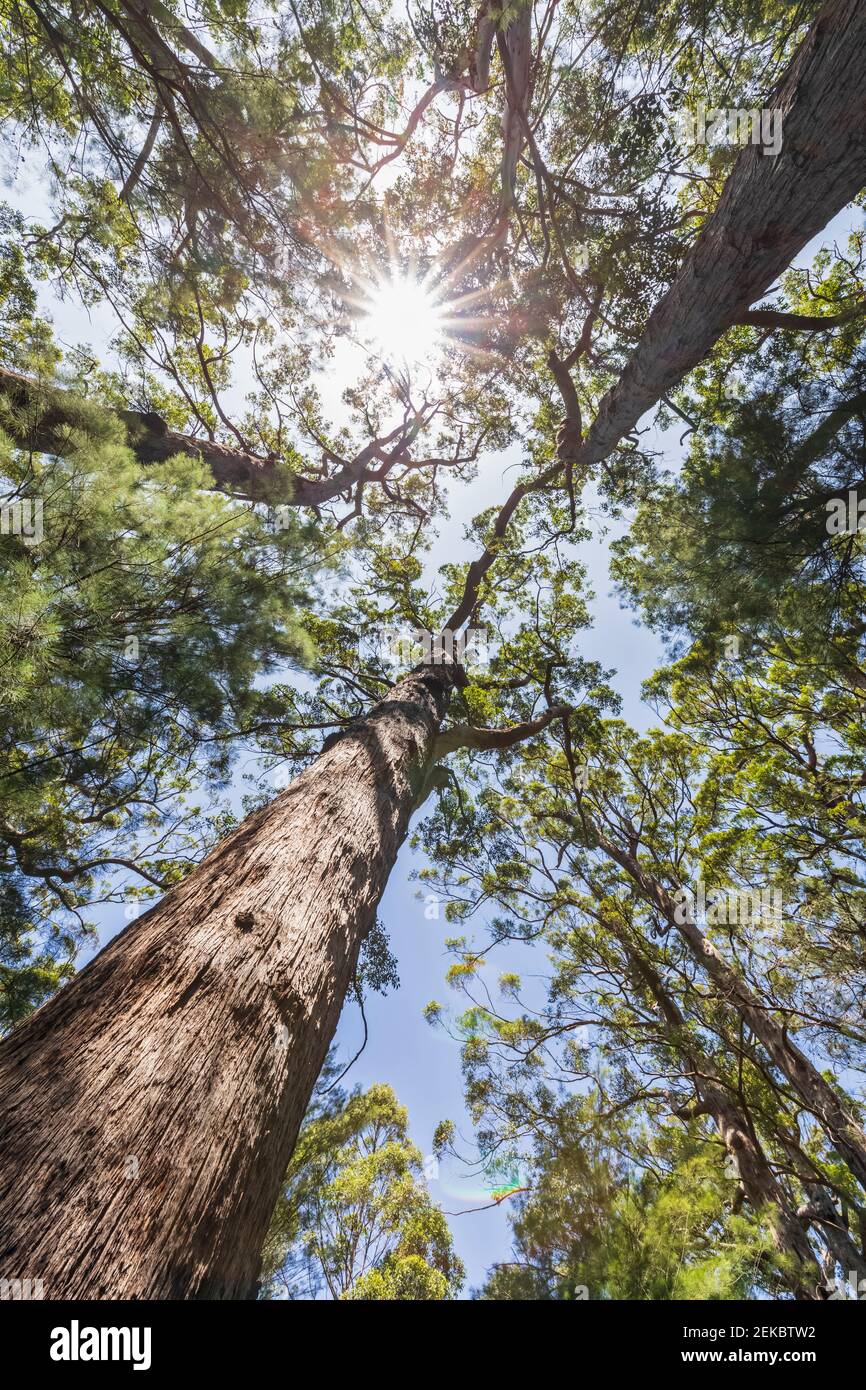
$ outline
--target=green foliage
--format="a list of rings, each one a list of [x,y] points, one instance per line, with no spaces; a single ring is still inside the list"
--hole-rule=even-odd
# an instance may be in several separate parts
[[[826,497],[863,484],[864,367],[861,318],[812,336],[735,326],[659,413],[691,439],[681,475],[667,478],[637,433],[588,477],[562,476],[542,493],[532,486],[553,460],[563,405],[549,367],[592,334],[571,364],[576,404],[591,419],[718,199],[736,150],[684,146],[675,116],[704,105],[760,107],[785,70],[818,0],[638,0],[626,7],[579,0],[535,16],[525,140],[508,186],[502,140],[514,111],[503,56],[526,7],[496,6],[487,73],[477,4],[425,0],[404,19],[389,6],[157,0],[0,0],[0,105],[13,184],[0,216],[0,315],[4,364],[50,382],[62,369],[82,400],[60,457],[14,447],[28,422],[3,405],[0,472],[10,500],[44,504],[44,538],[0,534],[0,883],[0,1032],[61,984],[97,903],[146,900],[172,886],[234,820],[221,801],[239,748],[254,750],[264,771],[304,768],[327,738],[366,713],[410,663],[381,650],[382,631],[437,632],[462,598],[469,556],[490,554],[470,620],[486,628],[492,657],[456,689],[443,730],[533,725],[519,744],[455,750],[417,836],[461,934],[448,940],[467,1090],[483,1163],[517,1153],[533,1170],[515,1222],[516,1261],[493,1271],[483,1297],[714,1298],[792,1291],[797,1275],[779,1254],[780,1204],[796,1213],[815,1184],[866,1230],[858,1184],[767,1048],[666,919],[663,896],[693,881],[783,892],[785,911],[772,923],[709,921],[706,939],[832,1080],[853,1124],[861,1120],[864,862],[863,540],[826,531]],[[363,1094],[320,1094],[289,1169],[265,1257],[270,1292],[367,1300],[451,1299],[463,1281],[443,1215],[428,1199],[404,1111],[381,1085]],[[642,735],[622,724],[610,673],[580,649],[592,615],[583,553],[596,537],[588,490],[630,529],[613,549],[619,591],[666,640],[677,659],[648,685],[665,725]],[[159,413],[169,427],[246,451],[268,465],[273,505],[304,480],[328,493],[322,506],[275,520],[270,507],[218,492],[205,468],[186,457],[143,468],[98,403]],[[407,273],[424,279],[442,301],[448,331],[434,372],[355,351],[372,287]],[[483,457],[511,447],[522,494],[503,537],[492,491],[435,575],[430,564],[434,528]],[[863,301],[861,234],[782,279],[778,308],[835,314]],[[730,1185],[718,1122],[682,1113],[711,1076],[763,1154],[780,1201],[771,1213]],[[60,348],[46,313],[52,297],[67,297],[97,318],[105,352]],[[395,962],[377,922],[358,962],[358,991],[397,986]],[[327,594],[311,592],[324,557],[342,566]],[[525,946],[549,956],[546,980],[519,958]],[[456,1128],[443,1122],[434,1147],[453,1150]]]
[[[275,529],[266,512],[215,493],[203,466],[184,457],[143,469],[120,438],[118,427],[82,403],[80,425],[70,431],[63,457],[25,453],[0,436],[0,487],[8,499],[29,509],[31,535],[4,525],[0,594],[5,619],[0,627],[0,746],[0,859],[9,889],[3,905],[4,987],[15,994],[11,1017],[56,986],[81,934],[89,931],[88,906],[107,897],[133,902],[170,886],[226,826],[216,799],[228,778],[238,737],[270,711],[271,697],[259,685],[270,670],[308,660],[312,650],[299,617],[310,566],[320,551],[317,541],[298,524]]]
[[[626,536],[614,545],[613,572],[628,600],[681,652],[689,641],[703,641],[719,657],[733,637],[741,651],[755,653],[765,641],[803,637],[816,649],[857,640],[864,599],[863,548],[860,535],[830,530],[831,502],[863,484],[864,413],[866,399],[861,320],[856,318],[832,333],[776,333],[765,343],[755,328],[736,329],[679,394],[679,405],[692,426],[689,450],[681,473],[664,481],[644,499]],[[785,279],[791,309],[812,316],[844,312],[863,300],[862,271],[863,233],[859,230],[850,236],[847,257],[820,255],[808,277],[793,271]]]
[[[408,1138],[408,1116],[389,1086],[377,1085],[314,1108],[301,1131],[265,1247],[264,1278],[269,1296],[290,1298],[324,1296],[334,1299],[371,1300],[443,1300],[455,1297],[463,1282],[463,1268],[453,1251],[450,1233],[442,1212],[431,1201],[422,1176],[422,1156]]]
[[[531,1196],[518,1198],[518,1211],[512,1218],[514,1258],[495,1265],[477,1296],[485,1300],[714,1300],[747,1298],[772,1267],[771,1244],[759,1216],[732,1215],[729,1190],[713,1151],[695,1133],[663,1126],[654,1137],[646,1169],[631,1169],[620,1156],[628,1133],[605,1122],[596,1105],[575,1102],[563,1104],[555,1113],[555,1129],[537,1146],[530,1174]]]

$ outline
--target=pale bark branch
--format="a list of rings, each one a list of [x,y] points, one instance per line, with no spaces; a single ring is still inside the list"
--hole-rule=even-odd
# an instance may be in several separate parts
[[[493,750],[507,749],[543,730],[555,719],[569,716],[570,708],[565,705],[554,705],[537,718],[503,728],[476,727],[463,724],[454,726],[439,734],[434,745],[433,758],[437,760],[458,749]]]
[[[124,422],[128,431],[128,443],[139,462],[149,466],[178,455],[201,459],[209,468],[217,486],[226,487],[252,500],[269,499],[293,506],[320,507],[349,493],[360,482],[380,483],[397,465],[412,470],[456,465],[474,459],[483,439],[483,434],[469,453],[452,457],[412,458],[408,452],[428,418],[418,413],[385,436],[370,441],[353,459],[343,459],[328,449],[327,457],[336,466],[330,474],[313,478],[290,472],[275,456],[260,457],[244,449],[172,430],[158,413],[104,407]],[[5,368],[0,368],[0,393],[12,407],[2,424],[17,446],[39,452],[62,453],[68,445],[69,433],[82,425],[83,409],[94,408],[73,393]]]

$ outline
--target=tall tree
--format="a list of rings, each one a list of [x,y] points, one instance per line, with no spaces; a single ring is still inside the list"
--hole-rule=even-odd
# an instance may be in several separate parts
[[[108,899],[128,906],[166,890],[227,826],[219,802],[244,730],[265,718],[270,696],[259,687],[276,667],[307,662],[313,649],[300,624],[306,595],[297,575],[324,557],[317,531],[294,524],[275,529],[265,511],[209,491],[205,469],[190,459],[174,459],[144,471],[125,446],[117,423],[80,405],[78,428],[67,435],[62,456],[23,452],[0,434],[0,486],[8,497],[5,514],[28,524],[0,535],[0,591],[7,618],[0,633],[0,749],[0,863],[4,877],[2,920],[4,1025],[18,1018],[27,999],[39,1003],[59,971],[62,978],[81,938],[93,934],[91,907]]]
[[[754,1212],[731,1212],[729,1182],[717,1161],[711,1145],[703,1144],[694,1124],[683,1129],[671,1123],[654,1126],[651,1158],[644,1170],[629,1162],[635,1134],[621,1117],[605,1117],[597,1100],[571,1098],[558,1105],[535,1143],[528,1179],[531,1190],[512,1217],[513,1254],[493,1265],[478,1295],[483,1300],[514,1301],[742,1299],[760,1293],[773,1297],[783,1280],[768,1248],[767,1234]]]
[[[542,1081],[597,1086],[608,1114],[650,1109],[653,1135],[666,1109],[686,1121],[710,1117],[732,1166],[741,1199],[768,1224],[784,1284],[798,1296],[825,1296],[864,1264],[862,1105],[851,1082],[863,1060],[862,1012],[850,1001],[861,993],[862,822],[859,787],[842,800],[828,791],[845,786],[845,756],[810,769],[808,749],[800,767],[797,726],[805,715],[822,747],[819,719],[836,715],[836,689],[823,709],[798,670],[780,665],[768,681],[761,658],[743,675],[708,669],[699,685],[700,652],[657,681],[678,691],[673,716],[680,728],[639,737],[616,723],[594,723],[588,711],[511,761],[465,771],[461,790],[448,795],[425,837],[453,918],[470,920],[493,901],[489,944],[457,937],[453,976],[485,1020],[484,1034],[466,1049],[468,1092],[487,1145],[520,1139],[549,1108]],[[535,1010],[528,995],[516,1019],[508,1005],[521,986],[515,971],[502,976],[503,1006],[496,1007],[474,983],[492,948],[541,937],[553,950],[556,968],[547,1003]],[[859,744],[859,712],[833,729]],[[636,1140],[635,1160],[649,1163],[644,1139]],[[473,781],[480,786],[474,808],[469,799]],[[680,1098],[685,1083],[695,1099]]]
[[[352,975],[415,804],[428,790],[440,727],[463,674],[457,662],[415,669],[340,733],[282,795],[248,819],[158,905],[113,941],[67,988],[16,1031],[0,1052],[0,1098],[2,1102],[0,1205],[5,1263],[39,1263],[50,1297],[87,1292],[101,1296],[248,1296],[255,1285],[261,1244],[282,1175]],[[510,529],[552,485],[572,493],[574,465],[599,463],[658,398],[675,387],[812,234],[858,190],[863,177],[863,131],[850,117],[865,81],[848,49],[865,22],[861,6],[834,0],[820,17],[778,95],[793,137],[775,165],[752,149],[740,155],[720,203],[654,314],[633,357],[581,444],[580,404],[569,372],[586,342],[551,363],[567,407],[558,456],[548,468],[527,476],[482,530],[484,550],[454,590],[455,607],[444,628],[461,629],[490,597],[486,582]],[[457,724],[438,749],[505,747],[534,737],[564,713],[553,702],[540,714],[500,730]],[[519,117],[524,99],[512,84],[508,110]],[[15,1179],[25,1166],[40,1179],[24,1188]],[[516,51],[505,34],[503,68]],[[716,258],[736,276],[715,275]],[[53,1060],[66,1058],[61,1083]],[[599,309],[590,306],[588,338]]]

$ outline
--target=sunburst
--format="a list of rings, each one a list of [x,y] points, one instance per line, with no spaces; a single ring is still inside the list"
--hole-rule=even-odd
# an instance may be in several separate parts
[[[488,356],[487,344],[497,321],[489,311],[490,302],[502,286],[476,288],[468,292],[454,292],[464,266],[460,264],[445,275],[435,269],[421,275],[414,264],[403,265],[395,258],[382,271],[369,278],[360,276],[346,264],[355,290],[344,300],[354,319],[356,335],[364,347],[400,375],[415,376],[420,368],[436,374],[444,352],[450,348],[472,355]]]
[[[387,362],[398,367],[431,366],[441,346],[445,330],[445,317],[442,303],[438,303],[431,286],[422,281],[406,277],[389,277],[372,287],[363,310],[361,329],[363,334]]]

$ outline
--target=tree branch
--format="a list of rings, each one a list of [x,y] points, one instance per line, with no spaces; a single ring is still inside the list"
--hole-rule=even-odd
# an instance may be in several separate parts
[[[842,312],[827,316],[821,316],[766,309],[749,310],[738,317],[734,322],[739,325],[813,332],[823,332],[845,325],[866,314],[866,303],[860,303]]]
[[[568,705],[553,705],[537,718],[500,729],[475,727],[468,725],[457,725],[439,734],[434,744],[433,759],[437,761],[451,752],[464,748],[480,750],[496,750],[509,748],[543,730],[555,719],[567,717],[571,711]]]

